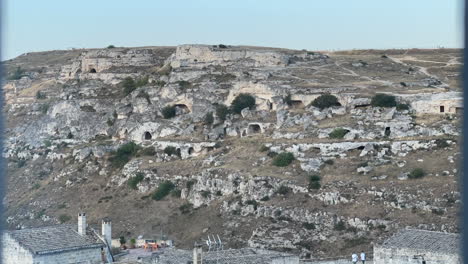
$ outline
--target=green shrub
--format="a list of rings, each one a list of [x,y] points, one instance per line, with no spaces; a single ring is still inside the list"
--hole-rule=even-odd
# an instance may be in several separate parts
[[[26,164],[26,160],[24,159],[19,159],[17,162],[17,167],[20,168],[24,167]]]
[[[337,139],[341,139],[350,131],[342,128],[337,128],[333,130],[329,135],[330,138]]]
[[[113,45],[109,45],[108,44],[107,49],[112,49],[116,47]],[[123,242],[123,244],[124,244],[124,243]]]
[[[222,74],[213,76],[215,77],[215,82],[218,83],[228,82],[236,79],[236,76],[232,74],[228,73],[226,74]]]
[[[186,182],[186,188],[190,190],[191,190],[191,189],[196,182],[196,180],[190,180]]]
[[[332,159],[327,159],[329,160],[325,160],[324,163],[325,164],[329,165],[333,165],[334,164],[334,160]]]
[[[273,161],[273,165],[280,167],[285,167],[292,163],[293,159],[294,161],[294,156],[292,153],[288,152],[283,152],[274,157]]]
[[[170,156],[175,155],[179,156],[180,157],[181,153],[180,155],[180,150],[179,150],[172,146],[167,146],[166,148],[165,146],[164,153]]]
[[[162,109],[163,118],[168,119],[172,118],[176,116],[176,107],[174,106],[167,106]]]
[[[96,112],[96,111],[93,106],[89,105],[82,105],[84,106],[80,106],[80,110],[84,112]]]
[[[39,183],[37,183],[33,185],[31,189],[34,190],[36,190],[40,188],[41,187]]]
[[[50,148],[52,144],[50,140],[44,140],[43,145],[44,143],[44,146],[48,148],[49,146]]]
[[[145,91],[140,91],[137,96],[137,98],[145,98],[149,105],[150,103],[151,105],[151,102],[149,94]]]
[[[435,143],[438,148],[445,148],[450,146],[447,142],[447,140],[445,139],[437,139],[436,138]]]
[[[216,115],[221,121],[225,121],[228,114],[229,114],[229,110],[227,106],[223,104],[218,104],[216,107]]]
[[[192,204],[188,203],[186,203],[179,207],[179,209],[182,214],[186,214],[190,213],[191,209],[193,208]]]
[[[416,179],[424,177],[426,173],[425,172],[422,168],[416,168],[414,169],[409,173],[408,178],[412,179]]]
[[[205,191],[201,191],[201,193],[200,193],[203,198],[207,198],[210,197],[211,193],[212,192],[208,191],[204,190]]]
[[[214,121],[213,113],[212,112],[208,112],[205,116],[204,119],[204,123],[208,125],[212,125]]]
[[[177,189],[173,189],[175,190],[172,190],[171,195],[172,197],[179,198],[181,197],[181,190]]]
[[[72,218],[72,217],[66,214],[61,214],[63,215],[60,215],[58,219],[61,224],[65,223],[71,220]]]
[[[309,178],[309,183],[308,188],[311,189],[320,189],[321,185],[320,183],[321,177],[317,175],[311,175]]]
[[[329,94],[323,94],[318,97],[312,102],[312,106],[322,109],[334,106],[339,106],[341,105],[338,100],[336,96]]]
[[[8,77],[8,80],[18,80],[22,78],[22,77],[26,75],[24,74],[25,72],[21,67],[17,67],[15,71]]]
[[[253,109],[255,106],[255,99],[252,95],[248,94],[241,93],[234,99],[231,105],[231,110],[235,113],[239,114],[245,108]]]
[[[141,155],[144,156],[154,156],[156,153],[155,149],[153,148],[155,147],[149,147],[142,149],[140,152]]]
[[[36,99],[46,99],[46,95],[40,91],[37,91],[36,94]]]
[[[168,181],[163,181],[153,193],[152,195],[152,199],[157,201],[161,200],[171,192],[175,187],[175,186],[172,182]]]
[[[139,172],[135,175],[137,176],[131,177],[128,181],[128,183],[129,187],[135,190],[139,189],[137,187],[137,186],[144,178],[144,174],[140,172]]]
[[[39,111],[44,114],[46,114],[49,108],[49,104],[41,104],[39,107]]]
[[[404,104],[400,103],[396,105],[396,108],[398,111],[409,110],[409,108],[410,108],[408,104]]]
[[[129,142],[119,147],[117,151],[112,155],[110,159],[112,167],[117,168],[122,168],[138,151],[140,147],[133,142]]]
[[[288,193],[292,190],[289,187],[282,185],[276,190],[276,193],[283,195],[289,194]]]
[[[346,228],[345,223],[342,221],[337,222],[334,226],[334,229],[338,231],[344,231]]]
[[[158,80],[154,81],[154,84],[158,86],[162,87],[166,85],[166,82],[161,80]]]
[[[285,103],[289,106],[293,105],[292,104],[292,101],[291,94],[288,93],[286,97],[283,98],[284,103]]]
[[[182,80],[183,81],[179,81],[177,82],[178,84],[180,89],[184,91],[192,86],[192,84],[190,82]]]
[[[276,158],[274,157],[278,156],[278,153],[273,151],[268,151],[267,154],[267,156],[271,158]]]
[[[314,230],[315,228],[315,224],[311,223],[303,223],[303,227],[308,230]]]
[[[126,242],[126,240],[124,236],[120,236],[119,238],[119,242],[121,246],[125,244]]]
[[[229,48],[227,46],[223,44],[219,44],[218,47],[219,48],[224,49]]]
[[[260,149],[261,152],[265,152],[269,150],[270,148],[265,145],[262,145]]]
[[[125,96],[129,95],[132,92],[137,88],[135,81],[130,77],[126,77],[121,83],[122,88],[123,86]]]
[[[377,94],[372,98],[371,103],[371,105],[375,107],[394,107],[397,105],[395,96],[384,94]]]
[[[135,86],[137,87],[141,87],[147,85],[149,82],[149,77],[147,76],[140,78],[135,82]]]
[[[270,197],[269,196],[265,196],[261,198],[260,201],[269,201],[270,199]]]
[[[258,202],[255,200],[248,200],[244,203],[247,205],[253,205],[255,211],[256,209],[257,211],[258,206]]]

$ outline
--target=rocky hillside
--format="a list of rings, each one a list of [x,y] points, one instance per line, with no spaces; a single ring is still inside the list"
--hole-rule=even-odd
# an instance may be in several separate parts
[[[326,53],[256,47],[184,45],[176,47],[116,48],[29,53],[5,62],[8,81],[4,84],[7,124],[4,155],[8,160],[8,190],[5,202],[8,227],[16,228],[74,222],[79,211],[85,211],[93,224],[106,216],[112,218],[114,237],[158,237],[162,234],[173,239],[178,247],[191,247],[196,240],[205,239],[208,234],[219,234],[229,247],[252,246],[300,253],[302,257],[335,256],[370,247],[400,228],[407,226],[454,232],[458,230],[457,216],[460,202],[457,174],[459,158],[459,103],[461,51],[448,49],[428,50],[369,50]]]

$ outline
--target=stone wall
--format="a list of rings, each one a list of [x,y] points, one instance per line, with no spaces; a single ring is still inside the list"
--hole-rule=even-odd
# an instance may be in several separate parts
[[[437,264],[457,264],[462,263],[461,260],[460,255],[456,254],[447,254],[436,252],[429,252],[431,251],[402,248],[401,249],[393,248],[374,247],[374,264],[418,264],[422,263],[422,255],[426,263]]]
[[[2,255],[1,263],[6,264],[15,264],[19,263],[26,264],[33,264],[33,257],[30,251],[27,250],[22,247],[13,239],[7,234],[3,234],[2,238],[2,252],[1,257]]]

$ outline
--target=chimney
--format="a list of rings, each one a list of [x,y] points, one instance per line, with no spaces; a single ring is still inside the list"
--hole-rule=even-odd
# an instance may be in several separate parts
[[[193,264],[202,264],[202,246],[196,243],[195,244],[193,251]]]
[[[86,230],[87,226],[86,221],[86,214],[84,213],[79,213],[78,218],[78,233],[83,236],[87,235],[86,234]]]
[[[106,218],[102,219],[102,236],[103,238],[109,246],[111,245],[112,241],[111,225],[111,221],[109,218]]]

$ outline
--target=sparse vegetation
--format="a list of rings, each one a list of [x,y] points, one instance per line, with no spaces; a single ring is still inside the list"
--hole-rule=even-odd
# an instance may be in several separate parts
[[[156,151],[155,151],[154,147],[149,147],[142,149],[140,152],[141,155],[144,156],[152,156],[156,155]]]
[[[321,177],[317,175],[312,175],[310,176],[309,177],[309,183],[308,188],[311,189],[320,189],[321,187],[320,180],[321,182]]]
[[[207,125],[212,125],[214,121],[213,112],[209,112],[205,115],[204,119],[204,123]]]
[[[80,106],[80,110],[84,112],[96,112],[96,111],[93,106],[89,105],[82,105],[84,106]]]
[[[288,194],[291,190],[290,187],[289,187],[282,185],[276,190],[276,192],[277,194],[284,195]]]
[[[283,152],[274,157],[273,161],[273,165],[280,167],[285,167],[292,163],[293,159],[294,161],[294,156],[292,153],[288,152]]]
[[[270,148],[265,145],[262,145],[260,148],[260,152],[265,152],[269,150]]]
[[[26,75],[24,74],[25,72],[21,67],[17,67],[13,73],[8,77],[8,80],[18,80],[22,78],[22,77]]]
[[[408,178],[413,179],[417,179],[422,178],[424,177],[426,173],[425,172],[422,168],[417,168],[413,169],[408,175]]]
[[[396,108],[398,111],[409,110],[410,108],[408,104],[407,104],[400,103],[396,105]]]
[[[144,174],[140,172],[139,172],[135,175],[137,176],[132,177],[128,180],[128,184],[130,188],[136,190],[138,189],[137,185],[144,179]]]
[[[190,82],[182,80],[183,81],[179,81],[177,82],[180,89],[184,91],[187,89],[191,88],[192,86],[192,84]]]
[[[35,183],[31,188],[32,190],[36,190],[40,188],[42,186],[38,183]]]
[[[316,226],[315,228],[315,224],[311,223],[303,223],[303,227],[308,230],[315,230]]]
[[[46,99],[46,95],[42,92],[41,91],[37,91],[35,97],[37,97],[35,98],[39,100],[43,99]]]
[[[346,227],[344,222],[342,221],[337,222],[334,226],[334,230],[338,231],[342,231],[346,230]]]
[[[288,106],[292,106],[292,101],[291,94],[288,93],[283,99],[283,102],[287,104]]]
[[[167,119],[168,119],[172,118],[176,116],[176,107],[173,105],[169,106],[167,106],[162,109],[162,113],[164,118]]]
[[[61,224],[65,223],[71,220],[72,218],[72,217],[66,214],[61,214],[58,218],[58,219],[60,223]]]
[[[131,93],[139,87],[144,86],[148,84],[148,76],[146,76],[142,78],[135,81],[134,79],[130,77],[126,77],[120,84],[123,88],[124,89],[123,91],[125,96],[129,95]]]
[[[209,198],[211,194],[211,192],[209,191],[204,190],[200,192],[200,193],[203,198]]]
[[[337,128],[333,130],[329,135],[330,138],[335,139],[341,139],[350,131],[342,128]]]
[[[187,214],[190,213],[191,209],[192,211],[193,205],[190,203],[186,203],[179,207],[179,211],[183,214]]]
[[[107,49],[112,49],[116,47],[113,45],[109,45],[108,44]]]
[[[220,104],[216,105],[216,115],[221,121],[225,121],[228,114],[229,114],[229,110],[227,106],[223,104]]]
[[[46,114],[49,108],[49,104],[41,104],[39,107],[39,111],[44,114]]]
[[[256,102],[255,98],[251,95],[250,94],[240,93],[232,102],[231,107],[231,111],[235,113],[240,114],[243,109],[246,108],[253,109],[255,106],[255,102]]]
[[[450,146],[447,141],[446,139],[437,139],[436,138],[435,143],[438,149],[439,148],[445,148]]]
[[[342,105],[339,102],[337,97],[333,95],[329,94],[323,94],[318,97],[312,102],[312,106],[322,109],[328,108],[329,107],[338,106]]]
[[[190,180],[186,182],[186,188],[190,190],[191,190],[191,189],[196,182],[196,180]]]
[[[121,168],[137,153],[140,148],[140,147],[133,142],[129,142],[119,147],[117,151],[111,156],[110,160],[112,167],[117,168]]]
[[[145,98],[148,104],[151,104],[151,102],[149,94],[145,91],[140,91],[137,96],[137,98]]]
[[[152,199],[157,201],[161,200],[171,192],[175,187],[175,185],[170,181],[163,181],[154,192],[151,197],[152,197]]]
[[[384,94],[377,94],[372,98],[371,103],[371,105],[375,107],[393,107],[397,106],[396,100],[395,96]]]

